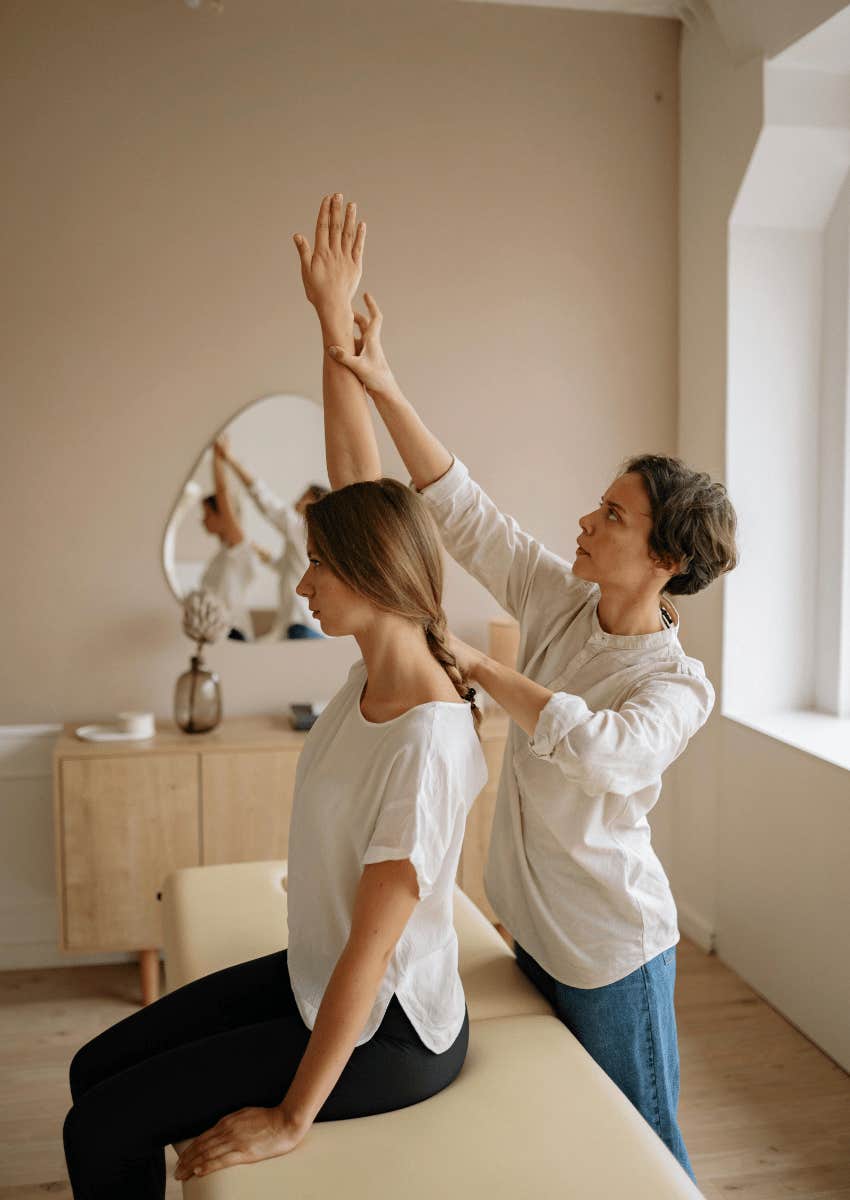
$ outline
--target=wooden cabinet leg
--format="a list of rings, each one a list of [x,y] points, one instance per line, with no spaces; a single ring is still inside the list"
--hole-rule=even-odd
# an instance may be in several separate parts
[[[159,949],[144,949],[139,952],[139,957],[141,988],[143,1005],[148,1005],[159,998]]]

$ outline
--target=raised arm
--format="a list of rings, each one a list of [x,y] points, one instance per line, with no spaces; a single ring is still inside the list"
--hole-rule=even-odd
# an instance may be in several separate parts
[[[528,621],[541,606],[527,603],[532,593],[546,597],[545,608],[557,612],[564,590],[582,586],[572,575],[570,565],[520,528],[513,518],[503,513],[470,477],[466,469],[427,428],[400,389],[387,362],[381,343],[382,316],[372,296],[364,294],[370,317],[354,314],[363,338],[358,355],[336,346],[329,347],[328,354],[351,370],[367,388],[409,472],[414,485],[421,490],[440,529],[444,544],[454,558],[489,590],[496,600],[533,634]]]
[[[247,490],[251,489],[255,482],[255,478],[235,457],[230,449],[230,441],[228,435],[222,434],[214,441],[214,452],[227,463],[241,481]]]
[[[215,441],[215,450],[233,470],[245,486],[250,497],[264,517],[290,541],[303,541],[304,533],[303,522],[295,506],[276,495],[261,478],[252,475],[243,464],[239,462],[231,452],[228,439],[223,436]]]
[[[381,340],[383,316],[374,299],[368,292],[363,295],[370,317],[355,313],[354,317],[362,336],[361,352],[355,356],[349,348],[339,343],[329,345],[329,356],[355,374],[366,388],[391,436],[416,488],[422,489],[445,474],[452,465],[452,455],[423,422],[400,388],[386,359]]]
[[[335,343],[350,352],[354,352],[354,323],[351,302],[360,281],[366,230],[364,222],[357,223],[356,204],[348,203],[343,218],[343,196],[339,193],[323,198],[318,215],[313,250],[301,233],[294,236],[301,263],[302,280],[307,298],[315,307],[320,323],[324,348]],[[381,464],[367,399],[362,385],[357,378],[323,352],[323,390],[326,456],[329,480],[333,489],[355,482],[381,477]]]
[[[232,546],[239,544],[244,540],[244,533],[237,517],[231,501],[227,473],[227,469],[223,455],[216,443],[213,454],[213,471],[216,497],[219,514],[224,523],[224,539]]]

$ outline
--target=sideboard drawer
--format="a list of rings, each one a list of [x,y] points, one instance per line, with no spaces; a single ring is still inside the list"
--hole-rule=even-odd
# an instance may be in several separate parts
[[[203,755],[201,760],[203,849],[202,857],[203,865],[281,859],[288,857],[288,835],[299,749],[286,749],[278,751],[241,751]]]
[[[62,939],[66,949],[136,949],[162,945],[161,920],[157,895],[165,877],[175,869],[200,863],[198,761],[194,754],[66,759],[61,762],[60,829],[60,865],[63,881]]]

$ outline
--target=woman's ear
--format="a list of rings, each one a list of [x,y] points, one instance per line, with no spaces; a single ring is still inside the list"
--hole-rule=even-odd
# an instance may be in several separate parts
[[[650,550],[649,556],[656,568],[670,574],[671,577],[684,573],[688,568],[689,563],[686,558],[677,560],[673,558],[663,557]]]

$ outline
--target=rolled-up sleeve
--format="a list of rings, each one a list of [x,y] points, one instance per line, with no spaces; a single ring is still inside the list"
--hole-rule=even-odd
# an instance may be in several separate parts
[[[591,796],[606,793],[632,794],[657,781],[665,769],[683,752],[690,738],[707,721],[714,704],[714,689],[705,676],[685,668],[644,680],[619,709],[591,710],[580,696],[555,691],[540,714],[528,747],[533,757],[550,762]]]
[[[447,550],[460,565],[477,579],[512,616],[521,621],[532,581],[542,565],[550,566],[559,578],[571,576],[571,565],[546,549],[544,545],[522,530],[513,518],[501,512],[481,487],[472,480],[465,465],[457,457],[444,475],[420,491],[437,523]]]

